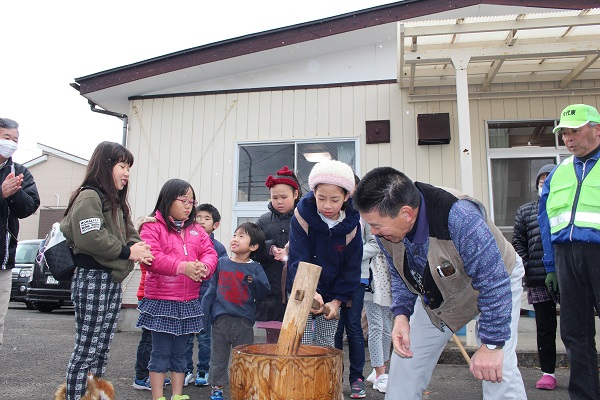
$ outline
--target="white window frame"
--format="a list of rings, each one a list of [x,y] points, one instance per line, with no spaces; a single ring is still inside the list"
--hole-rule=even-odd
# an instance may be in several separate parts
[[[295,156],[293,169],[297,164],[297,147],[299,144],[318,143],[354,142],[355,162],[353,169],[357,174],[360,169],[360,137],[353,137],[318,138],[304,139],[275,140],[267,141],[242,141],[236,142],[235,150],[234,177],[232,185],[233,185],[234,201],[232,207],[231,232],[233,232],[237,226],[238,218],[257,218],[268,211],[268,205],[269,201],[254,201],[240,202],[238,198],[238,191],[240,147],[250,145],[266,145],[289,144],[294,144],[294,152]]]
[[[555,126],[559,123],[557,119],[505,119],[503,120],[484,120],[486,148],[487,155],[486,159],[487,165],[488,192],[489,214],[493,222],[495,217],[493,197],[494,197],[492,182],[492,160],[496,159],[519,158],[527,159],[536,158],[553,158],[557,164],[570,155],[565,146],[559,146],[559,140],[555,133],[555,147],[532,147],[502,148],[490,148],[489,127],[490,124],[499,123],[538,121],[544,120],[553,121]],[[507,228],[503,226],[498,228]]]

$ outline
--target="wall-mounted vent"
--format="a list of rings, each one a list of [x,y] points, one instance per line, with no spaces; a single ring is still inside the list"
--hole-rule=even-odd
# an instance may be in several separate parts
[[[450,117],[449,113],[433,113],[429,114],[417,114],[417,121],[418,145],[428,145],[449,144],[451,139],[450,122]]]

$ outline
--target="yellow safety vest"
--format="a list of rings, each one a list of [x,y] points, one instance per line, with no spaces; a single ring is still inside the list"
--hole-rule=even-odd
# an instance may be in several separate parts
[[[579,185],[573,162],[575,157],[571,156],[565,160],[556,168],[550,182],[550,188],[546,208],[552,235],[572,224],[578,227],[600,229],[600,167],[596,164]]]

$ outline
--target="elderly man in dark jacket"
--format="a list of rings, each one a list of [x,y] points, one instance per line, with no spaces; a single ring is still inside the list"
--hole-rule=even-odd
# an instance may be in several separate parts
[[[18,125],[14,120],[0,118],[0,182],[2,182],[2,196],[0,206],[0,318],[0,348],[3,342],[4,320],[7,312],[12,280],[11,271],[15,263],[15,257],[19,227],[19,219],[25,218],[34,213],[39,206],[40,200],[34,180],[27,168],[12,161],[12,155],[16,149],[19,137]]]
[[[544,390],[554,390],[557,384],[554,374],[556,361],[556,331],[557,327],[556,304],[545,284],[546,272],[542,259],[544,254],[537,217],[538,213],[539,199],[522,205],[518,210],[515,217],[513,239],[512,243],[515,249],[522,259],[525,267],[525,278],[527,289],[528,303],[533,305],[535,312],[538,352],[543,377],[536,383],[536,388]],[[556,166],[554,163],[543,166],[539,171],[536,178],[536,192],[540,193],[545,179]]]

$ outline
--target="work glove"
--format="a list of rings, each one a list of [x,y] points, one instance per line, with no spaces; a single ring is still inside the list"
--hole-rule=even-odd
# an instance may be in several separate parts
[[[558,280],[556,274],[556,272],[548,272],[545,281],[545,283],[549,291],[553,293],[557,293],[559,291],[558,284]]]

